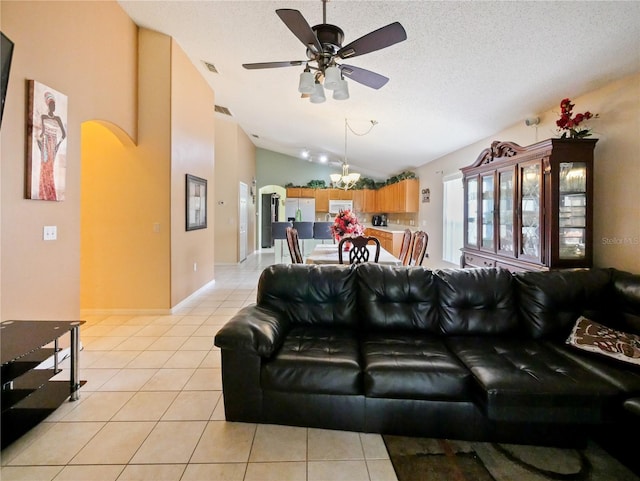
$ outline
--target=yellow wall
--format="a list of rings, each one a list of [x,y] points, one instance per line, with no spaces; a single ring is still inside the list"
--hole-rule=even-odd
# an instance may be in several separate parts
[[[1,31],[16,43],[1,130],[1,156],[0,160],[2,245],[0,263],[1,319],[71,319],[80,317],[80,233],[81,123],[95,119],[108,120],[117,125],[131,137],[136,138],[137,27],[115,2],[26,2],[1,0]],[[24,200],[25,170],[25,104],[27,79],[34,79],[68,96],[66,199],[60,202]],[[58,240],[43,242],[42,230],[44,225],[57,225]]]
[[[640,151],[640,74],[611,82],[603,88],[573,99],[576,112],[590,111],[599,114],[601,118],[589,122],[594,132],[593,137],[600,139],[595,147],[594,198],[594,265],[605,267],[614,267],[638,273],[640,269],[640,189],[636,186],[640,175],[640,163],[637,156]],[[488,148],[493,140],[512,141],[524,146],[552,137],[557,137],[555,122],[559,116],[559,105],[539,114],[542,122],[536,127],[527,127],[522,121],[490,137],[420,167],[416,172],[420,179],[420,189],[431,188],[431,203],[420,203],[420,226],[430,234],[429,247],[430,258],[424,261],[431,268],[452,266],[441,261],[442,253],[442,177],[457,172],[462,167],[472,164],[483,149]]]
[[[215,216],[216,220],[215,233],[215,263],[237,263],[239,259],[239,235],[238,231],[239,193],[239,182],[244,182],[251,188],[252,181],[255,177],[255,166],[256,150],[249,138],[235,122],[226,119],[216,118],[216,135],[215,156],[216,160],[215,175]],[[256,207],[250,198],[248,212],[248,228],[247,255],[254,251],[256,243],[255,239]]]
[[[213,279],[213,221],[207,229],[187,232],[185,228],[185,174],[189,173],[209,180],[213,180],[213,152],[214,148],[213,93],[175,41],[163,34],[145,29],[139,29],[139,141],[137,146],[120,142],[104,128],[83,143],[83,163],[82,232],[82,292],[81,305],[84,312],[98,312],[166,311]],[[85,126],[88,135],[96,132],[94,126]]]

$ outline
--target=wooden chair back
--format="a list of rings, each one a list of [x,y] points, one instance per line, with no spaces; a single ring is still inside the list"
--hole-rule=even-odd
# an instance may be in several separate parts
[[[379,239],[372,236],[357,236],[353,237],[343,237],[338,244],[339,263],[344,265],[343,256],[344,243],[351,242],[351,248],[348,252],[348,264],[354,264],[361,263],[370,261],[371,253],[367,246],[372,243],[375,246],[373,262],[378,262],[381,248]]]
[[[410,229],[406,229],[403,236],[400,252],[399,254],[399,258],[403,265],[408,265],[411,255],[411,251],[413,235]]]
[[[405,265],[414,266],[421,266],[426,255],[426,250],[428,242],[428,235],[423,231],[416,231],[413,236],[413,240],[412,251],[409,257],[409,262]]]
[[[287,243],[288,245],[292,263],[297,264],[303,264],[303,257],[300,250],[298,233],[296,229],[292,227],[287,227],[286,231]]]

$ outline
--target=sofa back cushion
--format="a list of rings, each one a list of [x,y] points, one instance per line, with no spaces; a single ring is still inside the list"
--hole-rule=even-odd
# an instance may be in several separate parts
[[[330,325],[353,328],[358,327],[358,315],[356,307],[355,268],[350,266],[291,264],[276,264],[266,268],[261,274],[258,285],[257,301],[258,305],[282,314],[293,324],[310,325]]]
[[[440,330],[447,335],[514,335],[520,333],[514,294],[512,273],[505,269],[483,268],[475,269],[446,269],[437,271],[436,274],[441,314]]]
[[[546,338],[560,340],[565,340],[580,315],[607,325],[612,323],[602,316],[614,316],[611,300],[611,271],[606,269],[572,269],[542,272],[524,272],[514,274],[520,314],[526,328],[531,336],[537,339]]]
[[[613,303],[620,315],[616,326],[610,326],[633,333],[640,334],[640,275],[618,270],[612,269],[612,287],[613,293],[612,295]]]
[[[377,331],[383,330],[392,331],[421,331],[439,334],[438,297],[433,272],[423,267],[401,267],[386,266],[375,263],[365,263],[358,266],[358,289],[359,315],[365,329]]]

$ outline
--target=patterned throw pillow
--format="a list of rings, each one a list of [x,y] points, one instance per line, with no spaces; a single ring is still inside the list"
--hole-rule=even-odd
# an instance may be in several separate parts
[[[640,336],[616,330],[590,320],[582,316],[577,321],[573,328],[571,333],[566,341],[566,343],[583,350],[593,352],[625,362],[637,365],[640,365]]]

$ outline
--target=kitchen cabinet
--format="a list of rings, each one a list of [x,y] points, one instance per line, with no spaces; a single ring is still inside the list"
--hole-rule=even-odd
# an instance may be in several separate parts
[[[336,189],[328,189],[330,193],[329,194],[329,199],[332,200],[353,200],[353,195],[354,191],[352,190]]]
[[[290,187],[286,189],[286,194],[287,198],[314,198],[316,189],[303,187]]]
[[[473,164],[462,169],[465,201],[464,212],[464,245],[461,258],[461,267],[504,267],[513,271],[591,267],[593,254],[593,154],[597,139],[549,139],[524,148],[512,142],[494,142],[489,149],[485,149]]]
[[[330,189],[317,189],[315,193],[315,206],[317,212],[329,212],[329,205]]]
[[[359,190],[353,190],[353,207],[356,212],[360,214],[373,213],[377,212],[376,209],[376,191],[371,189],[363,189]]]
[[[372,236],[378,238],[382,248],[393,254],[394,256],[399,258],[402,241],[404,233],[402,230],[398,232],[373,228],[367,228],[365,231],[365,235]]]
[[[385,186],[376,191],[376,204],[375,208],[377,212],[392,213],[416,213],[419,209],[419,179],[406,179],[399,182]]]

